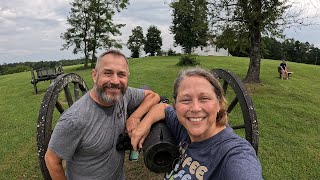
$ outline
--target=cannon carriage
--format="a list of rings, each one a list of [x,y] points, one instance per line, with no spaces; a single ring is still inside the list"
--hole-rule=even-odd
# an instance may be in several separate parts
[[[44,158],[52,132],[57,121],[62,113],[89,90],[85,82],[79,75],[71,73],[72,74],[63,74],[57,77],[53,83],[52,82],[45,94],[41,104],[38,118],[37,133],[37,139],[38,155],[40,166],[44,179],[51,179],[50,175],[46,167]],[[230,71],[221,69],[215,69],[211,71],[217,79],[218,78],[223,88],[226,98],[229,103],[227,111],[228,113],[230,126],[234,129],[236,133],[245,138],[253,147],[258,154],[258,139],[259,135],[257,117],[251,97],[240,79]],[[170,139],[170,135],[164,124],[160,122],[154,125],[153,126],[149,135],[146,140],[143,148],[145,165],[150,170],[158,173],[167,171],[171,168],[172,162],[178,154],[176,153],[175,146]]]

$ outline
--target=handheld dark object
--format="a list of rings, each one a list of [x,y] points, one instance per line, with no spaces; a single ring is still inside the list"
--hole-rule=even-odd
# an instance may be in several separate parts
[[[132,149],[131,140],[127,133],[123,133],[119,135],[116,147],[116,150],[119,151],[131,150]]]
[[[162,173],[167,172],[171,170],[173,161],[179,156],[179,153],[177,145],[171,133],[163,122],[159,122],[154,124],[151,128],[150,132],[145,141],[142,150],[143,150],[144,162],[147,168],[152,171],[158,173]],[[118,140],[116,147],[118,151],[132,150],[131,142],[130,138],[127,133],[123,133],[119,135]]]
[[[177,145],[171,133],[167,127],[164,122],[158,122],[153,125],[148,136],[147,137],[144,143],[143,148],[144,162],[147,168],[152,171],[158,173],[168,172],[172,169],[172,165],[174,161],[179,155],[179,153]]]

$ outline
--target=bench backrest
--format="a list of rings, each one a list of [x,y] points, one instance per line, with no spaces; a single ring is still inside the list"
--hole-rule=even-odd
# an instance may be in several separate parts
[[[56,75],[56,69],[54,68],[50,69],[38,69],[37,72],[37,77],[39,78],[43,77]]]
[[[61,66],[57,67],[49,68],[41,68],[36,70],[37,76],[37,78],[41,78],[45,77],[56,76],[63,74],[63,71]]]

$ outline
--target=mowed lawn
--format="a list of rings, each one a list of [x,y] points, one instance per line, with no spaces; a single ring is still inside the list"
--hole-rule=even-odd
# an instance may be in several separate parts
[[[261,69],[261,84],[250,84],[246,85],[253,99],[257,114],[259,126],[259,151],[258,156],[263,168],[263,175],[265,179],[320,179],[320,66],[302,64],[287,62],[289,69],[294,72],[289,80],[281,80],[278,75],[277,67],[281,61],[269,60],[262,60]],[[0,180],[25,179],[42,179],[37,157],[36,136],[37,120],[41,102],[50,81],[38,82],[39,94],[35,94],[31,82],[31,72],[24,72],[15,74],[0,76]],[[161,95],[171,98],[173,81],[181,68],[175,65],[180,57],[149,57],[137,59],[130,59],[130,76],[129,85],[136,88],[146,84]],[[230,70],[243,79],[248,70],[249,58],[227,57],[198,57],[202,67],[208,69],[221,68]],[[143,165],[142,154],[138,162],[126,162],[126,170],[128,179],[162,179],[162,175],[149,172]],[[64,67],[66,73],[72,72],[80,75],[91,89],[92,85],[91,70],[76,70],[80,65]]]

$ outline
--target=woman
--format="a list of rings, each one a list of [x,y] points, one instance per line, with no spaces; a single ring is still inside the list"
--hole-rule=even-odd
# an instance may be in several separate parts
[[[174,99],[173,106],[166,104],[159,104],[153,107],[139,124],[136,129],[132,131],[131,140],[134,149],[142,148],[142,145],[150,130],[152,124],[160,120],[165,120],[166,124],[179,144],[180,158],[173,167],[173,170],[165,175],[165,179],[255,179],[253,180],[262,179],[262,172],[260,163],[252,146],[244,139],[235,134],[231,128],[227,125],[226,101],[223,95],[222,89],[218,82],[210,72],[200,68],[192,68],[180,72],[174,84]]]

